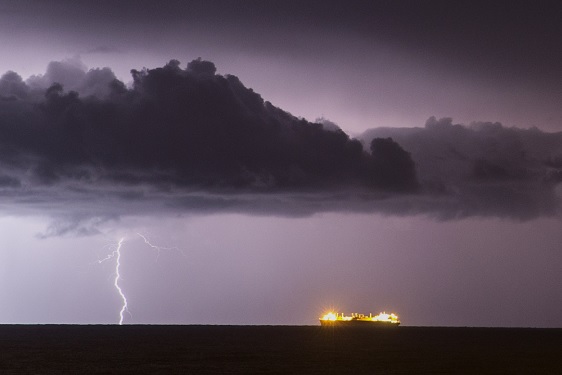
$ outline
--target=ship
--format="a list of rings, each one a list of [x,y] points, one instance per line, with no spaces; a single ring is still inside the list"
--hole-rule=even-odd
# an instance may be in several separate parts
[[[321,326],[354,327],[397,327],[400,325],[400,321],[397,315],[393,313],[382,312],[377,315],[368,314],[368,315],[353,313],[349,316],[347,316],[342,313],[333,312],[329,312],[319,318]]]

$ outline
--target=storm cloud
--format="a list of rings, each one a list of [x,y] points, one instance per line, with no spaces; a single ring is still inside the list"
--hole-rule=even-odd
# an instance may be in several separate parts
[[[544,215],[556,215],[559,211],[560,195],[559,184],[562,180],[562,133],[547,133],[535,128],[528,129],[508,128],[497,122],[474,122],[468,125],[454,124],[452,119],[430,117],[423,128],[378,128],[365,131],[360,137],[364,143],[368,143],[375,137],[391,137],[409,151],[416,165],[421,190],[420,195],[437,198],[435,206],[424,208],[444,219],[457,217],[478,216],[495,216],[528,219]]]
[[[7,72],[0,79],[0,196],[7,212],[43,211],[57,218],[43,237],[73,232],[84,235],[96,233],[96,223],[115,220],[121,215],[205,212],[242,212],[261,215],[303,216],[325,211],[374,212],[399,215],[428,214],[444,219],[472,216],[495,216],[525,219],[558,213],[559,199],[556,188],[562,179],[562,134],[548,134],[536,129],[525,130],[505,127],[497,123],[475,123],[468,126],[454,125],[451,119],[429,119],[425,128],[380,128],[367,131],[359,139],[352,139],[335,124],[324,118],[312,122],[296,117],[265,100],[233,75],[219,75],[213,62],[197,59],[182,67],[180,61],[172,60],[161,68],[132,70],[132,82],[129,86],[116,79],[110,68],[88,70],[77,58],[48,64],[46,73],[23,80],[16,72]]]
[[[264,190],[314,188],[355,185],[375,186],[381,189],[413,190],[416,186],[414,169],[401,172],[400,160],[389,154],[383,161],[384,167],[399,170],[390,177],[372,166],[382,162],[364,150],[360,142],[350,139],[342,130],[326,131],[321,124],[299,119],[263,100],[260,96],[244,86],[237,77],[217,75],[213,62],[198,60],[191,61],[184,70],[174,59],[162,68],[132,71],[133,83],[130,89],[117,79],[108,68],[85,71],[77,62],[54,62],[49,64],[46,75],[30,77],[25,85],[13,71],[5,74],[0,80],[6,99],[0,125],[0,145],[6,157],[3,161],[9,166],[24,163],[32,172],[33,183],[48,185],[68,179],[87,181],[100,180],[134,184],[144,183],[162,186],[200,187],[206,189]]]
[[[121,201],[146,201],[147,190],[156,196],[179,198],[188,193],[197,192],[197,198],[181,198],[178,206],[186,205],[201,209],[229,209],[234,198],[236,209],[256,210],[241,194],[260,194],[286,197],[291,194],[311,195],[355,188],[391,194],[415,192],[418,187],[414,165],[408,153],[392,140],[385,140],[370,152],[338,128],[327,130],[322,123],[314,123],[295,117],[266,101],[232,75],[218,75],[212,62],[199,59],[191,61],[184,69],[175,59],[160,68],[131,71],[133,82],[130,87],[117,80],[109,68],[87,70],[78,59],[49,63],[46,74],[33,76],[25,81],[16,73],[9,72],[0,77],[0,147],[2,196],[40,202],[53,202],[53,196],[74,201],[77,197],[94,198],[112,196]]]

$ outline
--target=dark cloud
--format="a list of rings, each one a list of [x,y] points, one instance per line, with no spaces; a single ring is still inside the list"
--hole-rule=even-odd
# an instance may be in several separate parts
[[[53,85],[58,84],[63,87],[66,92],[74,91],[79,92],[81,96],[96,96],[99,98],[103,98],[111,92],[110,84],[117,79],[111,69],[106,67],[87,70],[86,66],[82,62],[78,56],[73,58],[59,61],[50,62],[44,75],[34,75],[27,79],[26,83],[30,90],[34,90],[37,95],[41,95]]]
[[[0,92],[11,99],[0,103],[0,151],[4,173],[2,186],[37,193],[39,201],[44,190],[68,195],[68,189],[74,189],[72,197],[76,198],[79,191],[92,197],[108,196],[108,187],[117,186],[120,194],[109,195],[121,201],[139,200],[138,187],[166,193],[168,198],[179,197],[187,191],[199,191],[215,195],[199,195],[200,203],[193,203],[193,195],[181,204],[188,209],[225,209],[244,210],[244,205],[259,210],[236,195],[252,193],[270,196],[283,194],[285,198],[295,193],[311,196],[320,192],[354,189],[384,192],[390,194],[414,192],[417,187],[414,165],[407,152],[392,140],[381,140],[381,146],[368,151],[337,127],[325,131],[325,125],[297,118],[265,101],[233,75],[217,75],[214,63],[200,59],[192,60],[185,69],[174,59],[161,68],[132,70],[133,83],[130,89],[117,80],[109,68],[87,70],[78,58],[50,63],[45,74],[30,77],[25,83],[16,73],[8,72],[0,80]],[[303,211],[314,212],[313,205]],[[275,204],[262,206],[275,208]]]
[[[55,237],[67,235],[80,236],[88,236],[101,234],[97,227],[111,220],[116,220],[116,217],[92,217],[85,215],[66,215],[51,221],[44,233],[38,233],[36,236],[41,239],[45,239],[51,237]]]
[[[23,81],[21,77],[16,72],[10,71],[0,77],[0,98],[5,99],[24,99],[28,96],[29,92],[29,88]]]
[[[21,187],[21,184],[19,180],[15,178],[10,176],[0,175],[0,188],[5,187],[13,188],[17,188]]]
[[[319,123],[322,124],[324,130],[333,131],[337,131],[341,130],[341,127],[340,127],[335,123],[323,117],[322,117],[315,119],[315,123]]]
[[[370,182],[375,186],[380,186],[380,181],[384,181],[386,186],[391,186],[395,191],[408,190],[416,190],[417,186],[417,181],[414,161],[412,159],[410,154],[400,147],[391,137],[387,138],[373,138],[370,144],[371,153],[373,157],[374,161],[371,165],[372,171],[372,176],[382,176],[382,178],[375,178]]]
[[[522,219],[527,219],[543,215],[552,215],[558,213],[560,196],[556,189],[562,169],[560,163],[562,152],[562,133],[545,133],[535,128],[529,129],[507,128],[498,123],[484,122],[476,122],[467,126],[456,124],[449,118],[437,119],[433,117],[426,122],[425,128],[381,128],[368,130],[360,137],[366,144],[376,137],[391,137],[410,152],[416,164],[417,174],[421,188],[420,195],[431,196],[439,201],[432,207],[426,207],[428,212],[434,212],[443,218],[473,216],[473,215],[514,217]]]
[[[14,72],[7,72],[0,80],[0,93],[9,100],[0,101],[0,197],[7,212],[45,211],[57,219],[42,236],[69,234],[96,234],[96,224],[123,215],[241,212],[263,215],[303,216],[326,211],[373,212],[398,215],[430,214],[445,219],[473,216],[495,216],[525,219],[558,213],[559,195],[556,189],[561,180],[562,134],[502,127],[500,123],[474,123],[468,126],[453,124],[451,119],[429,119],[424,128],[382,128],[369,130],[358,140],[351,139],[336,125],[323,118],[314,123],[297,118],[268,102],[233,75],[217,75],[213,62],[196,59],[183,67],[174,59],[161,68],[132,70],[133,84],[128,87],[116,79],[109,68],[87,70],[77,59],[50,64],[45,75],[32,77],[26,83]]]

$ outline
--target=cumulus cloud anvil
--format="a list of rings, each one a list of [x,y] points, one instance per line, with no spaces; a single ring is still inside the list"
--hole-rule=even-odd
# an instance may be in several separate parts
[[[196,59],[183,68],[176,59],[157,69],[131,70],[133,82],[130,88],[118,80],[109,68],[87,70],[78,61],[51,62],[45,75],[31,77],[25,81],[16,73],[8,72],[0,78],[0,193],[6,202],[17,203],[18,210],[27,207],[53,210],[55,214],[71,216],[74,222],[93,217],[114,217],[123,214],[157,210],[204,211],[241,211],[262,214],[306,215],[320,211],[359,211],[404,214],[431,212],[447,217],[485,214],[525,218],[557,211],[556,185],[560,179],[561,135],[549,138],[550,154],[530,159],[522,155],[530,148],[540,146],[547,135],[534,129],[536,143],[520,146],[518,157],[507,152],[494,160],[494,147],[478,156],[462,150],[473,137],[451,137],[455,130],[492,139],[498,145],[527,137],[530,133],[509,131],[497,124],[492,135],[490,126],[470,129],[430,120],[422,130],[374,130],[363,135],[361,140],[352,139],[339,128],[297,118],[268,102],[233,75],[218,75],[212,62]],[[443,164],[432,162],[444,157],[454,161],[464,158],[472,162],[472,179],[451,178]],[[494,193],[520,199],[522,207],[515,204],[515,211],[506,211],[507,205],[485,203]],[[459,143],[446,146],[430,139],[440,139]],[[75,227],[58,224],[56,233]],[[423,174],[415,166],[420,158]]]

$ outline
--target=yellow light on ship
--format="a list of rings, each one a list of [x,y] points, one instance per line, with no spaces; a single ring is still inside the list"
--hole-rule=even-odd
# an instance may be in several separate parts
[[[382,312],[377,315],[371,318],[374,321],[379,321],[394,322],[398,322],[398,316],[393,313],[389,314],[385,313],[386,312]]]
[[[371,314],[367,315],[355,313],[347,316],[342,313],[338,313],[330,311],[320,317],[320,321],[327,325],[339,324],[343,323],[347,324],[347,322],[355,324],[363,324],[360,322],[371,322],[374,324],[384,323],[386,325],[388,322],[388,326],[396,326],[400,325],[400,321],[398,318],[398,316],[393,313],[382,312],[377,315],[373,316]]]
[[[377,315],[373,318],[373,320],[384,321],[388,321],[389,319],[389,315],[385,313],[381,313]]]
[[[336,314],[332,312],[328,312],[328,313],[324,315],[321,319],[323,320],[336,321],[337,319],[337,318]]]

